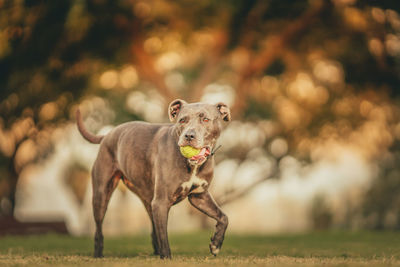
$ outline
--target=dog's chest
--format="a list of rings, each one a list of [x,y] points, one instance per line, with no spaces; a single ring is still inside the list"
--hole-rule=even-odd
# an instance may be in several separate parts
[[[200,193],[204,192],[207,188],[208,187],[208,183],[206,180],[202,179],[197,176],[197,170],[198,166],[195,166],[188,181],[182,183],[181,186],[183,192],[192,193]]]
[[[185,181],[179,185],[179,186],[176,190],[173,196],[173,203],[178,203],[190,194],[195,193],[201,193],[208,189],[208,182],[205,180],[198,177],[197,166],[195,166],[192,171],[189,180]]]

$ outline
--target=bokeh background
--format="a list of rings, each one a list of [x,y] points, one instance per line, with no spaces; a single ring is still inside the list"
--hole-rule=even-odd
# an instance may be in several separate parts
[[[79,134],[74,123],[74,113],[77,107],[81,108],[87,127],[94,133],[105,133],[120,123],[133,120],[168,122],[167,108],[170,101],[178,97],[189,101],[224,102],[232,108],[233,120],[218,139],[221,148],[216,155],[217,165],[211,191],[230,219],[230,232],[296,232],[317,229],[400,229],[400,1],[346,0],[219,0],[176,0],[80,0],[66,1],[0,0],[0,220],[13,217],[22,222],[44,222],[63,221],[71,235],[90,235],[94,228],[91,206],[90,170],[99,146],[87,143]],[[104,224],[105,233],[114,235],[150,231],[150,223],[139,199],[121,184],[112,197]],[[171,231],[186,231],[210,227],[215,224],[183,201],[171,210],[169,227]]]

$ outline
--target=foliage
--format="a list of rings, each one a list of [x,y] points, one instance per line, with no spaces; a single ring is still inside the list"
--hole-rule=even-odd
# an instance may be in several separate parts
[[[333,142],[351,144],[372,164],[385,168],[381,155],[397,153],[396,145],[400,137],[398,100],[400,79],[400,33],[399,4],[395,1],[318,0],[310,1],[255,0],[217,1],[163,1],[62,0],[58,1],[0,1],[0,100],[0,197],[2,203],[0,213],[5,213],[3,202],[8,199],[12,212],[15,202],[15,190],[18,177],[25,167],[51,153],[54,131],[70,120],[78,104],[87,108],[97,96],[115,112],[107,121],[120,122],[135,119],[153,120],[155,112],[140,110],[138,102],[164,107],[175,97],[198,101],[222,92],[227,96],[234,92],[230,102],[235,119],[271,120],[276,127],[273,136],[266,137],[262,146],[267,152],[274,137],[284,138],[290,154],[301,161],[312,162],[322,144]],[[391,187],[383,186],[383,192],[379,197],[382,201]],[[250,149],[235,154],[247,155]]]

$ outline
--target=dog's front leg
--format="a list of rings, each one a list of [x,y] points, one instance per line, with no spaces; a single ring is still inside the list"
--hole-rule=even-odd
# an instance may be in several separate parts
[[[161,258],[171,258],[171,254],[168,239],[167,229],[168,217],[169,208],[170,208],[168,201],[163,199],[159,199],[155,198],[151,203],[153,219],[154,229],[155,238],[158,245],[158,252]]]
[[[217,221],[215,233],[211,239],[210,247],[210,251],[215,257],[219,252],[223,242],[226,229],[228,225],[228,217],[223,213],[214,200],[208,191],[203,192],[205,193],[197,194],[193,194],[189,195],[189,200],[192,205],[203,213]]]

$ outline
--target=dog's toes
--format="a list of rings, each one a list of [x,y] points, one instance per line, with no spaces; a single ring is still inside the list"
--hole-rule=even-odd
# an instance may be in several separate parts
[[[216,255],[220,252],[220,248],[219,248],[211,243],[209,247],[210,247],[210,251],[212,255],[213,254],[214,256],[218,256]]]
[[[171,255],[160,255],[160,259],[167,260],[171,260],[172,259]]]

